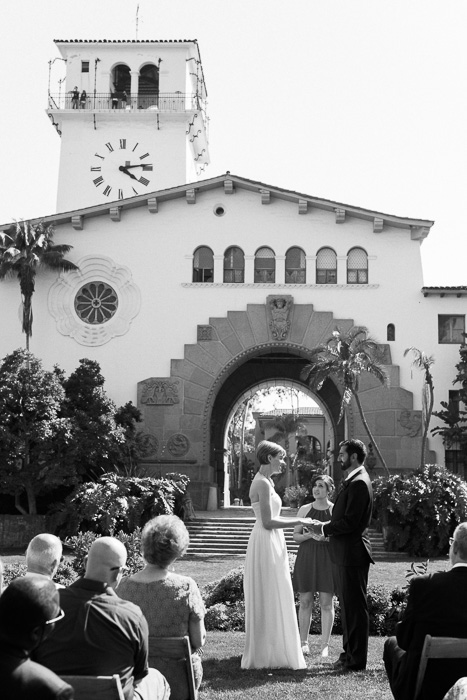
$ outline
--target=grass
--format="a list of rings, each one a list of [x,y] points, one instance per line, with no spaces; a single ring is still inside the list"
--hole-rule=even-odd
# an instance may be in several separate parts
[[[240,670],[240,662],[244,641],[244,633],[236,632],[209,632],[203,659],[204,676],[200,691],[200,700],[243,700],[246,694],[249,700],[316,700],[347,700],[358,698],[369,700],[393,700],[387,680],[382,660],[383,638],[370,638],[367,671],[344,674],[333,669],[332,663],[341,651],[341,636],[332,636],[330,648],[330,662],[323,662],[315,660],[319,650],[319,641],[317,637],[310,637],[310,648],[311,654],[307,661],[307,669],[302,671],[293,671],[284,669]]]

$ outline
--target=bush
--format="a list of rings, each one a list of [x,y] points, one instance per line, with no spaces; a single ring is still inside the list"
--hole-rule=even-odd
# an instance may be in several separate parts
[[[71,563],[67,562],[62,562],[60,565],[54,578],[54,582],[64,586],[69,586],[77,578],[77,574],[74,569]],[[6,586],[14,579],[25,575],[27,570],[26,564],[16,563],[14,564],[6,564],[4,568],[4,585]]]
[[[89,482],[79,485],[66,501],[61,514],[62,527],[67,535],[74,535],[84,526],[87,530],[102,535],[113,535],[118,530],[129,533],[142,526],[150,519],[161,514],[170,514],[174,511],[175,500],[177,496],[185,493],[189,479],[184,475],[171,475],[177,479],[145,477],[141,478],[124,476],[113,473],[103,474],[96,482]]]
[[[79,532],[76,536],[68,537],[64,542],[65,546],[69,548],[73,551],[74,557],[70,565],[77,576],[82,576],[84,573],[84,558],[87,554],[91,545],[98,536],[95,532]],[[136,528],[134,532],[130,534],[121,531],[114,533],[114,537],[122,542],[126,547],[128,556],[126,564],[128,568],[127,576],[132,575],[143,568],[144,562],[140,553],[141,535],[141,528]]]
[[[467,519],[467,483],[460,477],[437,465],[427,465],[406,476],[396,475],[389,478],[379,477],[373,482],[374,498],[374,515],[379,521],[385,534],[385,546],[390,551],[403,551],[416,556],[438,556],[447,552],[449,547],[449,539],[457,525]]]

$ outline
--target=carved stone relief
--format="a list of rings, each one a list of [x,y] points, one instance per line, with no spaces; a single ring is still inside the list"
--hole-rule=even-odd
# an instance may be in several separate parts
[[[152,378],[145,381],[143,384],[141,399],[141,403],[149,405],[172,405],[180,402],[179,393],[179,381],[165,378]]]
[[[189,439],[184,435],[180,433],[171,436],[167,442],[167,449],[173,457],[181,457],[187,454],[190,448],[190,444]]]
[[[293,302],[293,297],[289,295],[275,296],[267,296],[267,308],[269,319],[269,327],[272,338],[278,341],[283,341],[287,339],[291,324],[290,318]]]
[[[197,325],[197,341],[208,341],[212,340],[213,336],[213,330],[212,326],[208,325]]]
[[[403,428],[407,431],[405,437],[415,437],[420,435],[422,422],[420,412],[407,410],[402,410],[399,417],[398,421],[402,428]]]

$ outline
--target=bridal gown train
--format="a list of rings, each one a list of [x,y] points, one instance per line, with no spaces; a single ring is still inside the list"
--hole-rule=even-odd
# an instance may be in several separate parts
[[[251,533],[246,554],[244,580],[246,641],[241,663],[241,668],[284,668],[301,669],[306,668],[306,663],[302,654],[285,539],[282,529],[267,530],[262,524],[259,503],[253,503],[252,507],[256,518],[256,522]],[[277,493],[271,492],[271,511],[273,519],[280,514],[281,500]],[[265,478],[258,472],[255,478]]]

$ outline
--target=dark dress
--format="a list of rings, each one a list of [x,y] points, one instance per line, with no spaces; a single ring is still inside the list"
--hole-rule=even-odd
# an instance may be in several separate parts
[[[332,573],[332,566],[329,554],[329,545],[328,541],[318,541],[314,539],[308,539],[300,544],[297,555],[293,575],[293,587],[296,592],[323,592],[334,593],[334,587]],[[304,517],[308,517],[325,522],[331,520],[331,513],[330,509],[320,510],[311,507]]]

